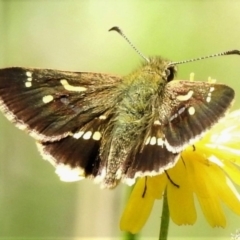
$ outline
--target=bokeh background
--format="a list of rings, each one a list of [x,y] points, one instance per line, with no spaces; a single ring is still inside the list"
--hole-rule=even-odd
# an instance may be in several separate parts
[[[116,25],[121,27],[134,44],[146,55],[161,55],[175,61],[197,57],[232,49],[240,49],[240,1],[225,0],[213,1],[204,0],[164,1],[135,0],[123,1],[93,1],[72,1],[2,0],[0,4],[0,67],[20,66],[27,67],[50,68],[66,70],[102,72],[126,75],[139,65],[142,60],[120,36],[114,32],[108,33],[108,29]],[[128,187],[121,185],[116,190],[102,190],[90,180],[85,180],[75,183],[64,183],[59,180],[52,166],[41,158],[36,148],[34,140],[16,128],[1,115],[0,120],[0,238],[5,239],[101,239],[119,239],[122,235],[119,229],[119,221],[124,204]],[[236,99],[235,108],[240,107],[240,56],[226,56],[183,65],[179,66],[178,79],[188,79],[191,72],[195,72],[195,79],[205,81],[209,76],[229,85],[236,90]],[[230,239],[232,234],[240,227],[240,216],[235,215],[223,206],[227,216],[228,223],[226,228],[211,228],[205,220],[202,212],[198,208],[198,220],[194,226],[176,226],[172,221],[169,232],[169,239]],[[155,206],[151,216],[141,233],[142,239],[156,239],[158,235],[161,212],[161,200]]]

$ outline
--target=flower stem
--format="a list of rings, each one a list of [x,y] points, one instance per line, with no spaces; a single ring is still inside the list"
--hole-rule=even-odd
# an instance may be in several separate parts
[[[168,235],[169,223],[169,211],[167,199],[167,190],[166,188],[164,194],[163,198],[162,215],[161,219],[161,223],[159,236],[159,240],[167,240]]]
[[[137,234],[132,234],[128,232],[127,231],[124,235],[124,240],[135,240],[139,239]]]

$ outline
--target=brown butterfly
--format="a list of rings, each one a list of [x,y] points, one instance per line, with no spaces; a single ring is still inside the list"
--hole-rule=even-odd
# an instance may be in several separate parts
[[[176,65],[188,61],[178,62],[171,62],[160,57],[145,58],[141,67],[126,76],[122,77],[107,74],[84,72],[73,72],[45,69],[21,68],[17,67],[0,69],[0,108],[9,120],[21,129],[26,130],[36,141],[43,158],[49,160],[56,168],[61,169],[66,166],[77,174],[78,178],[85,177],[93,178],[104,187],[113,188],[121,181],[132,185],[137,177],[158,175],[175,164],[181,152],[189,145],[193,144],[225,114],[234,99],[234,90],[226,85],[214,83],[191,81],[181,81],[173,80],[176,72]],[[240,54],[239,50],[233,50],[207,57],[235,54]],[[110,30],[116,30],[129,41],[119,28],[115,27]]]

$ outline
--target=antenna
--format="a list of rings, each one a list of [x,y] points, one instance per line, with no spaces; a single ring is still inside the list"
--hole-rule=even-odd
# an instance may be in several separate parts
[[[175,65],[187,63],[196,61],[205,59],[210,58],[222,56],[229,55],[240,55],[240,51],[238,50],[229,50],[231,51],[227,51],[219,53],[206,56],[192,59],[188,60],[185,60],[177,62],[172,62],[168,65],[172,66],[170,65]]]
[[[229,55],[240,55],[240,50],[230,50],[228,51],[227,51],[219,53],[206,56],[195,58],[187,60],[180,61],[174,62],[170,62],[169,65],[170,66],[182,64],[186,63],[193,62],[205,59],[222,56]],[[115,26],[108,30],[111,31],[115,31],[121,35],[129,44],[145,61],[150,62],[148,58],[143,55],[133,44],[123,32],[119,27]]]
[[[119,27],[115,26],[110,29],[108,30],[111,31],[115,31],[119,33],[129,44],[145,61],[149,62],[149,59],[142,54],[132,43],[122,31]]]

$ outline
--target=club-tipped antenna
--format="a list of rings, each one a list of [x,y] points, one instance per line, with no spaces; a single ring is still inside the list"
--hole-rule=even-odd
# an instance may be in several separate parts
[[[240,51],[238,50],[229,50],[231,51],[227,51],[219,53],[206,56],[192,59],[186,60],[176,62],[172,62],[168,65],[176,65],[192,62],[205,59],[210,58],[222,56],[229,55],[240,55]]]
[[[132,43],[123,32],[119,27],[115,26],[110,29],[108,30],[111,31],[115,31],[119,33],[129,44],[145,61],[149,62],[149,59],[142,54]]]

